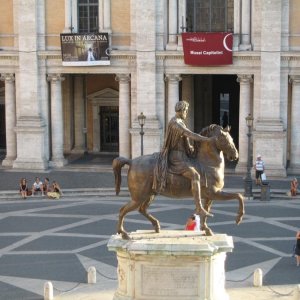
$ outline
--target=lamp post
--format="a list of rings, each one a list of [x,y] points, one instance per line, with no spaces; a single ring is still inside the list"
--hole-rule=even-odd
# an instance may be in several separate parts
[[[253,199],[252,186],[251,167],[252,167],[251,158],[250,148],[250,144],[252,133],[253,122],[253,118],[250,113],[245,119],[246,119],[246,123],[248,128],[248,134],[247,132],[248,140],[248,146],[247,165],[247,173],[244,182],[244,196],[248,198]]]
[[[138,117],[138,121],[141,128],[140,134],[141,136],[141,157],[143,154],[143,138],[144,134],[143,127],[145,124],[146,117],[143,113],[142,111]]]

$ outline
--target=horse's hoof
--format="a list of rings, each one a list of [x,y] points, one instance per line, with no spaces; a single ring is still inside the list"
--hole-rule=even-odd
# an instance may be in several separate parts
[[[155,230],[156,233],[160,233],[161,228],[160,227],[156,227]]]
[[[208,236],[213,236],[214,234],[210,228],[206,228],[208,229],[205,229],[205,235]]]
[[[239,225],[242,221],[242,216],[238,216],[236,219],[236,224]]]
[[[127,232],[126,232],[120,231],[122,232],[118,232],[118,234],[121,234],[122,239],[126,240],[130,240],[131,239]]]
[[[127,233],[123,233],[122,235],[122,239],[126,240],[130,240],[131,239],[129,235]]]

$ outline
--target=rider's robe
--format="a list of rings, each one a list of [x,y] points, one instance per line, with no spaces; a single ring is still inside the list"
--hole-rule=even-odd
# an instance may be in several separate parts
[[[196,161],[193,157],[194,149],[190,144],[189,139],[195,140],[199,140],[199,136],[188,129],[182,119],[175,116],[169,122],[167,127],[166,136],[163,147],[158,157],[154,171],[153,190],[157,192],[163,191],[166,186],[167,173],[169,172],[175,174],[182,174],[187,171],[191,167],[196,167],[197,171],[201,172],[201,183],[206,186],[206,178],[205,173],[200,165],[196,163]]]

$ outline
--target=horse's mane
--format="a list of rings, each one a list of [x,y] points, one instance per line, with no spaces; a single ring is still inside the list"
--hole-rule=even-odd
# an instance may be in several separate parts
[[[222,126],[216,124],[212,124],[206,127],[201,130],[200,135],[207,137],[212,137],[217,135],[223,128]],[[200,149],[201,142],[194,142],[195,155],[196,153],[196,156]]]
[[[214,124],[212,124],[206,127],[201,130],[200,135],[207,137],[210,137],[215,136],[216,132],[218,132],[222,129],[223,129],[220,125]]]

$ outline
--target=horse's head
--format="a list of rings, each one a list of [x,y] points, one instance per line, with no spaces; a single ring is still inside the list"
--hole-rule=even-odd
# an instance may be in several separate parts
[[[214,137],[216,138],[215,142],[218,150],[223,152],[223,153],[229,161],[237,160],[238,158],[238,152],[236,148],[232,138],[229,132],[230,132],[230,125],[225,128],[215,124],[213,124],[207,127],[206,127],[201,131],[201,135],[208,137]]]

